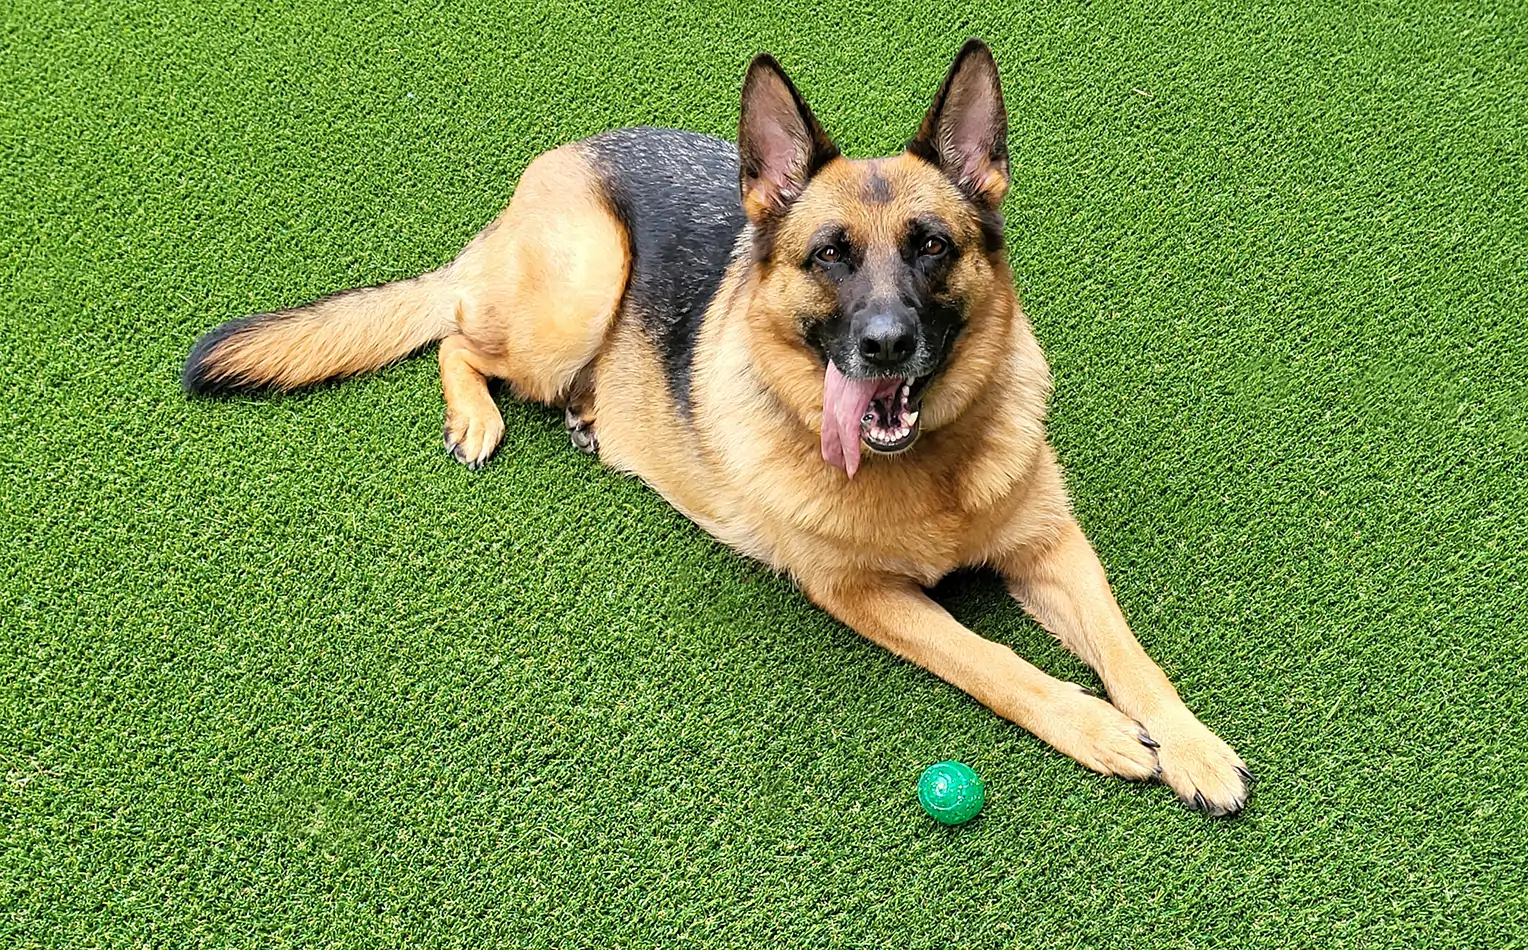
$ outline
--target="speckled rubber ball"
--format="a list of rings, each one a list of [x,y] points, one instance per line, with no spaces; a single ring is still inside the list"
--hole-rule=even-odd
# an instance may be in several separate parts
[[[918,799],[925,811],[938,822],[948,825],[959,825],[971,820],[981,811],[985,800],[985,790],[982,780],[969,766],[957,761],[943,761],[930,766],[922,773],[918,781]]]

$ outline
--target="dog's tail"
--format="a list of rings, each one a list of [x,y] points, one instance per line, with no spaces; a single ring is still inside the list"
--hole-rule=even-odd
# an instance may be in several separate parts
[[[201,336],[192,348],[182,371],[182,384],[190,395],[212,395],[293,390],[328,380],[377,369],[455,331],[456,297],[449,282],[449,267],[415,278],[341,292],[300,307],[278,312],[257,314],[233,320]]]

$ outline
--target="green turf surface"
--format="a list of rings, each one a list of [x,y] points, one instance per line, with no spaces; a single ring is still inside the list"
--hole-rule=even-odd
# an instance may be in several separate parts
[[[1040,947],[1523,946],[1528,926],[1528,555],[1528,201],[1528,10],[1522,3],[1046,4],[998,11],[883,2],[739,9],[671,3],[17,1],[0,12],[0,930],[6,946]],[[1243,753],[1262,780],[1244,818],[1215,823],[1177,807],[1166,790],[1094,777],[939,681],[858,640],[766,571],[726,553],[645,490],[570,450],[553,412],[506,403],[507,451],[476,475],[441,452],[439,381],[428,357],[306,396],[217,404],[188,402],[177,389],[179,362],[195,335],[229,318],[440,265],[508,201],[517,174],[538,151],[614,125],[648,123],[727,133],[743,62],[758,49],[775,51],[849,154],[888,153],[910,134],[961,38],[990,39],[1005,71],[1015,164],[1008,232],[1017,281],[1058,377],[1051,427],[1080,511],[1139,635],[1202,717]],[[960,618],[1061,676],[1096,682],[979,575],[947,582],[938,593]],[[913,794],[920,769],[944,757],[973,763],[989,785],[985,816],[953,831],[922,817]]]

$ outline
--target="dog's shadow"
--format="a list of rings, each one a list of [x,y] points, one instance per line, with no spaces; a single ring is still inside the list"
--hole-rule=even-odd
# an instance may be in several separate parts
[[[929,591],[930,596],[965,626],[983,637],[1011,648],[1021,657],[1053,676],[1097,688],[1096,675],[1025,612],[1023,608],[1009,593],[1000,575],[990,568],[962,568],[948,575]]]

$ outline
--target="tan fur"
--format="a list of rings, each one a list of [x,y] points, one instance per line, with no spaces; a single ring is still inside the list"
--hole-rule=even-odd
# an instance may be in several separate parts
[[[594,360],[606,338],[624,289],[629,263],[626,232],[599,194],[597,177],[576,146],[566,146],[539,156],[524,172],[510,207],[462,252],[449,271],[457,302],[457,332],[442,344],[440,359],[447,408],[446,443],[459,460],[477,467],[496,450],[504,429],[502,419],[487,390],[487,377],[507,379],[521,397],[553,404],[566,397],[579,373]]]
[[[261,385],[274,390],[292,390],[325,380],[375,370],[441,337],[453,325],[445,283],[438,272],[416,278],[342,293],[293,310],[251,318],[248,329],[229,335],[201,358],[209,379],[224,384]]]
[[[924,399],[924,434],[912,451],[895,458],[868,458],[856,479],[822,463],[819,450],[823,372],[821,362],[795,331],[796,313],[832,306],[798,268],[782,264],[760,274],[736,273],[730,295],[739,302],[724,319],[707,320],[697,354],[695,384],[696,422],[714,469],[707,483],[735,488],[727,508],[747,508],[754,555],[822,588],[876,569],[931,583],[961,565],[985,562],[1002,519],[1022,498],[1033,461],[1044,444],[1043,416],[1050,385],[1049,372],[1012,292],[1006,263],[977,252],[965,255],[950,286],[975,293],[978,303],[949,361],[952,369],[935,379]],[[980,233],[945,179],[916,159],[898,158],[874,167],[839,159],[822,171],[776,239],[777,258],[789,261],[824,221],[841,221],[851,208],[850,231],[864,242],[894,240],[895,227],[914,210],[939,212],[958,226],[957,241],[980,247]],[[880,206],[860,203],[861,177],[874,171],[892,178],[894,199]],[[866,518],[869,511],[896,515]]]
[[[792,576],[813,601],[868,638],[939,675],[1091,769],[1132,779],[1158,775],[1184,799],[1218,815],[1239,810],[1248,792],[1242,760],[1198,721],[1129,631],[1096,557],[1074,520],[1060,470],[1043,430],[1050,372],[1014,292],[1003,250],[985,251],[978,217],[952,181],[920,157],[827,162],[777,224],[769,263],[743,257],[729,269],[705,318],[692,365],[691,418],[679,416],[651,340],[620,305],[630,267],[628,236],[601,196],[598,174],[575,145],[540,156],[527,170],[507,211],[445,268],[421,280],[429,306],[388,303],[385,338],[373,346],[347,345],[323,354],[296,355],[301,330],[226,359],[278,365],[271,378],[286,381],[350,372],[429,333],[445,337],[440,350],[447,444],[461,461],[477,467],[494,451],[504,431],[487,379],[506,378],[520,396],[548,403],[575,398],[574,415],[596,424],[601,461],[638,476],[719,540]],[[847,229],[857,247],[891,248],[914,215],[940,217],[961,252],[945,285],[963,303],[967,321],[951,355],[924,395],[920,441],[898,457],[868,456],[853,480],[820,457],[824,365],[799,332],[799,317],[833,307],[823,287],[792,262],[806,258],[808,238],[828,223]],[[922,590],[958,567],[993,566],[1038,620],[1101,674],[1110,703],[1048,675],[957,623]],[[994,168],[978,167],[981,193],[1000,200],[1008,180]],[[780,209],[750,207],[756,222]]]
[[[1103,568],[1075,521],[1068,520],[1058,535],[1043,542],[1016,547],[1004,553],[994,564],[1006,575],[1011,592],[1041,624],[1099,673],[1113,705],[1142,724],[1160,747],[1158,751],[1163,777],[1186,801],[1201,796],[1200,807],[1223,813],[1239,806],[1247,791],[1239,771],[1246,765],[1234,751],[1193,716],[1161,669],[1149,658],[1131,632],[1109,588]]]

